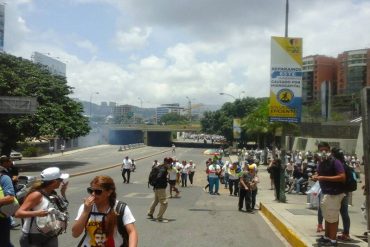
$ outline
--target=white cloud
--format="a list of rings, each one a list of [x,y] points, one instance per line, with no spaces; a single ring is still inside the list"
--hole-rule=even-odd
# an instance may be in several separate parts
[[[270,43],[271,36],[284,36],[284,1],[264,0],[263,7],[260,1],[244,0],[225,1],[207,0],[192,0],[184,1],[162,0],[151,1],[137,0],[65,0],[74,3],[73,7],[87,7],[98,6],[97,13],[107,4],[119,11],[114,23],[108,23],[107,28],[113,30],[110,35],[99,32],[96,37],[83,36],[83,30],[76,36],[53,26],[45,30],[37,30],[29,25],[31,15],[24,15],[24,5],[30,6],[26,11],[37,10],[38,1],[17,0],[17,4],[7,4],[6,38],[5,47],[7,52],[20,56],[29,57],[33,50],[48,53],[67,62],[68,83],[75,88],[73,96],[89,101],[91,94],[98,91],[99,95],[93,95],[93,101],[115,101],[121,104],[130,104],[139,105],[139,96],[143,99],[145,107],[174,102],[186,104],[188,95],[196,103],[213,104],[231,100],[218,94],[224,92],[237,97],[244,91],[243,96],[266,97],[269,91]],[[366,31],[370,24],[370,1],[329,0],[324,3],[320,0],[297,0],[290,2],[289,31],[290,36],[303,37],[304,55],[320,54],[334,56],[346,50],[366,48],[370,46],[370,40]],[[110,58],[110,50],[125,52],[120,58]],[[68,42],[78,45],[79,50],[68,49]],[[88,56],[80,57],[81,50],[89,50]],[[103,45],[112,44],[112,39],[117,47],[104,47]],[[95,25],[89,22],[84,25]]]
[[[143,29],[139,27],[133,27],[127,32],[125,32],[121,30],[117,31],[115,39],[115,43],[120,51],[124,51],[124,52],[132,50],[136,50],[142,48],[146,45],[148,39],[151,33],[151,28],[148,27]]]
[[[76,41],[76,45],[81,48],[88,50],[90,53],[95,54],[98,50],[98,49],[91,41],[87,40],[78,40],[80,41]]]

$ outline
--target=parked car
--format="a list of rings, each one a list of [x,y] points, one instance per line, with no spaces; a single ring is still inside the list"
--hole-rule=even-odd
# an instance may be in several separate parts
[[[22,160],[23,156],[21,153],[14,150],[12,150],[10,154],[10,158],[14,160]]]

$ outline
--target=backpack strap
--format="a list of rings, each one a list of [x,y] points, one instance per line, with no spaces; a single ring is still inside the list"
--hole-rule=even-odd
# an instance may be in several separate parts
[[[125,202],[119,201],[118,200],[115,210],[118,215],[117,216],[117,226],[118,232],[119,232],[123,239],[123,245],[121,246],[125,247],[129,245],[128,244],[129,237],[124,225],[123,219],[125,210],[127,204]]]
[[[81,247],[87,235],[86,226],[87,222],[88,222],[91,215],[91,210],[88,215],[87,219],[85,223],[85,229],[83,237],[82,237],[77,246],[77,247]]]

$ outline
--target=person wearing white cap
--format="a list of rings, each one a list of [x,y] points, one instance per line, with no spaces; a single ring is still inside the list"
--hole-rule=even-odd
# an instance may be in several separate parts
[[[38,220],[42,217],[48,216],[51,212],[50,208],[61,212],[65,212],[68,205],[68,202],[66,198],[66,190],[67,190],[69,174],[62,173],[58,167],[51,167],[41,171],[41,180],[35,182],[20,208],[15,212],[15,217],[24,218],[24,223],[22,229],[22,234],[20,238],[20,246],[23,247],[35,246],[44,247],[58,246],[58,234],[50,236],[41,233],[37,225]],[[61,197],[59,196],[55,190],[60,188]],[[55,203],[50,198],[57,198],[59,203]]]

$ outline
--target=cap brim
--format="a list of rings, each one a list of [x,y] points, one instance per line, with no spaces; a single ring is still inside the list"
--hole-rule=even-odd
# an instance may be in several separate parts
[[[62,173],[60,177],[60,178],[64,180],[64,179],[68,179],[70,176],[70,175],[66,173]]]

